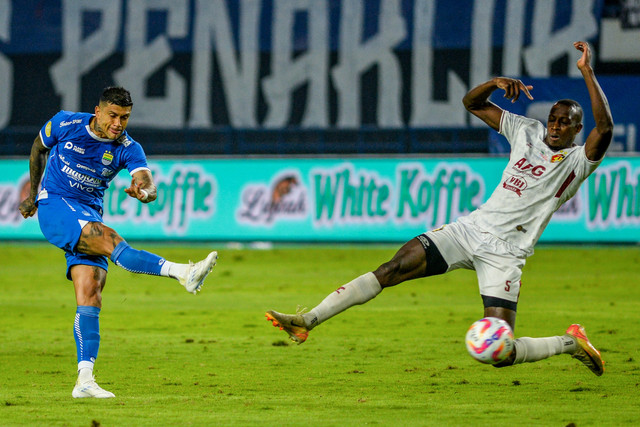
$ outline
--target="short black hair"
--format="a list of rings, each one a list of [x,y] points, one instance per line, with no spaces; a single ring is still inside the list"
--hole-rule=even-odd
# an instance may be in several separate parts
[[[133,105],[132,99],[129,91],[122,87],[118,86],[109,86],[104,89],[100,98],[99,103],[108,103],[116,105],[123,107],[129,107]]]
[[[570,99],[561,99],[556,102],[556,104],[559,104],[567,106],[573,109],[576,115],[576,118],[578,123],[582,123],[583,115],[583,110],[581,106],[577,101]]]

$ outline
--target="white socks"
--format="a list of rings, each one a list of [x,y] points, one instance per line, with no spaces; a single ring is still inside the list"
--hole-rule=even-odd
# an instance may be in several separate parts
[[[382,288],[374,274],[370,272],[361,276],[342,286],[328,296],[317,306],[308,313],[302,314],[308,329],[311,329],[321,323],[330,318],[355,305],[363,304],[372,299],[380,293]]]
[[[554,355],[565,353],[573,353],[577,350],[577,345],[574,338],[565,335],[563,336],[558,336],[542,338],[538,338],[522,337],[515,340],[515,347],[516,355],[514,364],[533,362],[544,359]]]
[[[86,361],[82,361],[78,363],[78,384],[83,384],[89,381],[93,380],[93,363]]]
[[[161,269],[161,276],[170,277],[174,278],[179,280],[180,278],[185,276],[189,268],[189,264],[184,264],[176,263],[168,261],[165,261]]]

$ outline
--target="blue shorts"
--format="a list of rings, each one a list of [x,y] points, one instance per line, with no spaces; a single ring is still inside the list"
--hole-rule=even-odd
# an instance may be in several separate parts
[[[66,277],[71,281],[70,270],[73,265],[84,265],[97,266],[107,271],[108,267],[107,257],[103,256],[89,255],[77,252],[76,247],[82,232],[82,228],[89,222],[103,222],[100,209],[82,204],[77,201],[50,195],[45,199],[38,200],[38,216],[40,228],[44,236],[49,242],[65,251],[67,263]]]

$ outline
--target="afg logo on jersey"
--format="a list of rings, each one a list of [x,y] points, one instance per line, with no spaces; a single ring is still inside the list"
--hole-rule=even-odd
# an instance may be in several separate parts
[[[103,165],[107,166],[111,164],[113,160],[113,155],[109,152],[111,151],[105,151],[105,152],[102,157],[102,161],[101,159]]]
[[[565,158],[566,156],[566,152],[562,151],[560,151],[552,156],[550,161],[552,162],[550,163],[558,163],[562,162]]]
[[[51,132],[52,122],[50,121],[46,124],[45,130],[45,134],[48,138],[49,137],[51,136]]]
[[[522,196],[522,192],[527,188],[527,183],[524,177],[520,176],[510,176],[503,184],[503,188],[514,192],[520,197]]]

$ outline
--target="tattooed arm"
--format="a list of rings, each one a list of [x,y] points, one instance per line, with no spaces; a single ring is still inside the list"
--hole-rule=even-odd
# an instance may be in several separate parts
[[[22,201],[19,207],[19,209],[23,217],[26,218],[33,216],[37,210],[35,203],[40,183],[46,166],[49,149],[45,147],[39,134],[34,141],[31,150],[29,165],[30,165],[30,182],[31,186],[29,196]]]

